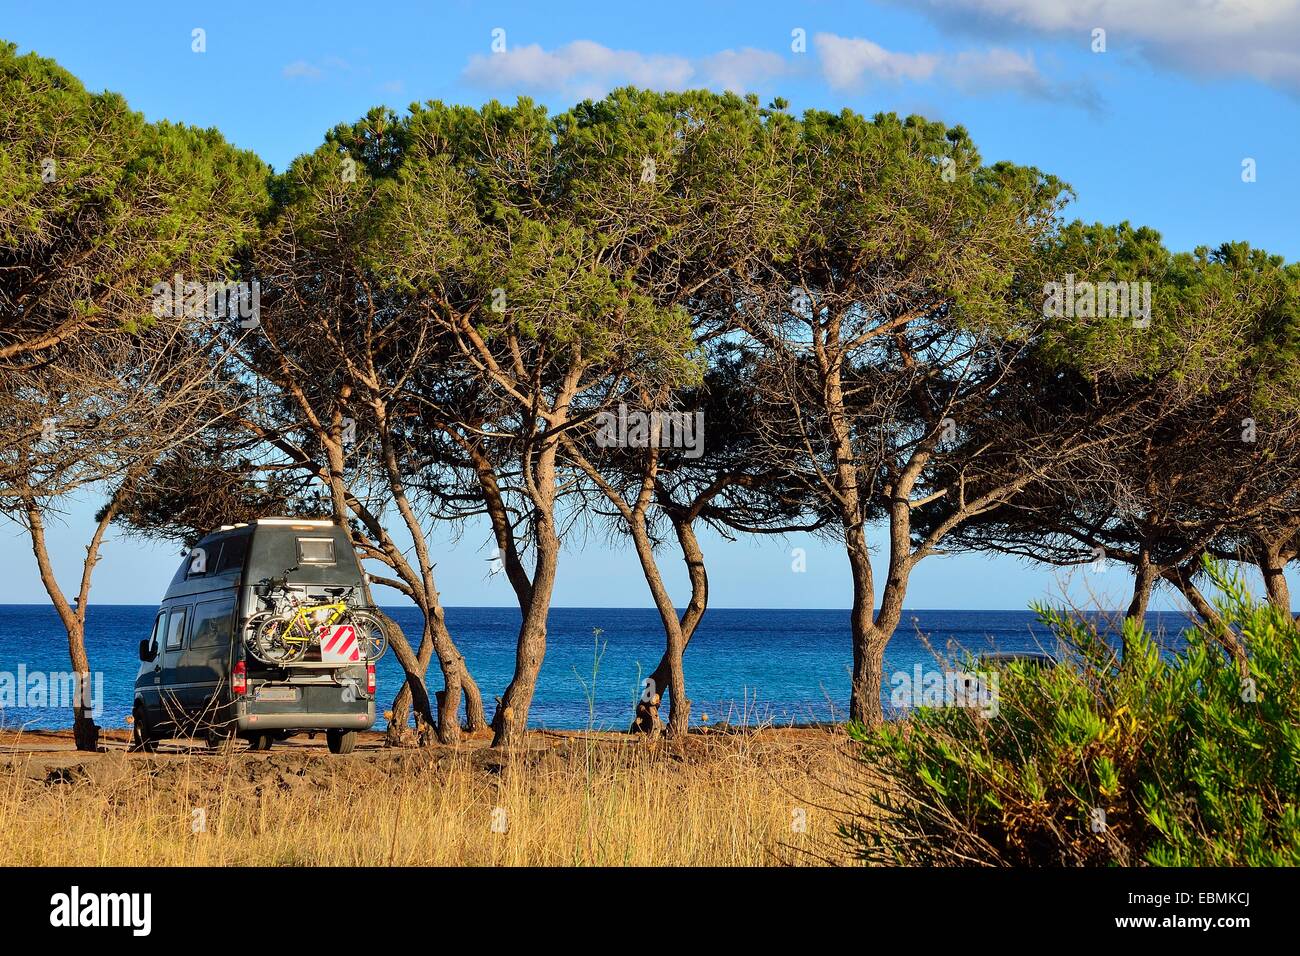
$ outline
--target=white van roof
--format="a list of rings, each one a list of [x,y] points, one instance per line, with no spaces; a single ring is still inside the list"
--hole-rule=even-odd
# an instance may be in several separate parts
[[[257,519],[257,525],[292,525],[318,527],[334,527],[334,521],[326,519],[304,519],[281,517],[266,517]]]

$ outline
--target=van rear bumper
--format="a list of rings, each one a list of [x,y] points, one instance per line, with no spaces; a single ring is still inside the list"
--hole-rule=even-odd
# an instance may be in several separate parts
[[[299,700],[293,702],[259,701],[255,698],[235,701],[233,722],[238,732],[252,732],[268,730],[368,729],[374,724],[376,716],[374,699],[360,699],[352,701],[339,701],[337,688],[304,689]]]
[[[345,729],[362,730],[369,729],[375,723],[375,711],[372,703],[365,713],[354,714],[301,712],[294,714],[243,714],[236,719],[236,726],[239,732],[290,729],[302,730],[325,729]]]

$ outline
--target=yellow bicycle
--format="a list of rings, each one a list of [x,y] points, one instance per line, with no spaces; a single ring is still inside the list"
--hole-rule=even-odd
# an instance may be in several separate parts
[[[278,590],[285,594],[280,610],[263,612],[250,619],[251,640],[246,644],[253,656],[265,663],[279,666],[302,662],[307,659],[312,648],[321,646],[322,637],[337,644],[328,648],[345,660],[353,656],[358,663],[374,663],[387,649],[387,631],[380,619],[367,611],[358,609],[341,596],[352,588],[326,588],[337,600],[316,604],[307,604],[282,581],[272,581],[268,588],[267,601],[272,604],[271,592]],[[334,625],[348,625],[352,631],[340,630]],[[355,656],[351,645],[355,641]]]

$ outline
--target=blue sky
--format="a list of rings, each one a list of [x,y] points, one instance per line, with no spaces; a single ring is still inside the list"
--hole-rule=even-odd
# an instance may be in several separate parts
[[[294,156],[318,145],[327,129],[381,103],[397,109],[426,98],[473,104],[527,94],[556,110],[625,83],[661,88],[708,86],[784,96],[793,107],[915,113],[969,128],[986,161],[1006,159],[1051,171],[1073,185],[1079,198],[1067,214],[1089,220],[1130,221],[1155,227],[1175,250],[1242,239],[1295,260],[1300,257],[1300,191],[1295,172],[1300,133],[1300,0],[1240,0],[1192,5],[1180,0],[919,0],[913,3],[661,2],[650,4],[507,3],[108,4],[0,1],[0,37],[59,61],[92,89],[115,89],[147,117],[214,127],[282,170]],[[849,603],[845,562],[834,548],[795,539],[707,544],[715,605],[841,607]],[[916,608],[1015,608],[1068,587],[1072,594],[1124,595],[1128,577],[1118,568],[1064,582],[1059,572],[1013,561],[960,556],[925,561],[914,576],[908,604]],[[591,541],[565,555],[556,604],[634,606],[649,604],[632,555]],[[144,604],[155,600],[176,562],[175,549],[112,539],[96,576],[95,601]],[[473,527],[441,542],[440,584],[449,605],[508,604],[511,596],[500,576],[488,579],[484,532]],[[0,603],[44,601],[30,554],[16,528],[0,531],[12,544],[0,553]],[[80,560],[92,504],[77,503],[54,533],[55,563],[70,577]],[[806,548],[808,571],[793,573],[790,550]],[[1243,181],[1243,164],[1250,159],[1255,180]],[[195,30],[202,30],[205,51],[195,52]]]

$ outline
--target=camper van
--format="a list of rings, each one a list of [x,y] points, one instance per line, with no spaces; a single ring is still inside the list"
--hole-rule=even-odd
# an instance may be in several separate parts
[[[156,614],[151,634],[138,645],[141,664],[134,688],[133,727],[135,747],[152,751],[162,739],[181,736],[206,737],[211,746],[238,736],[260,751],[294,734],[324,732],[331,753],[348,753],[354,748],[357,731],[370,728],[375,720],[375,661],[386,645],[386,635],[374,612],[368,585],[345,530],[329,521],[263,517],[254,523],[226,526],[203,537],[178,568]]]

